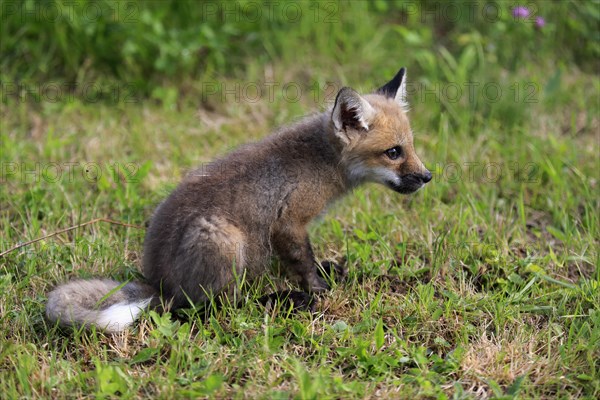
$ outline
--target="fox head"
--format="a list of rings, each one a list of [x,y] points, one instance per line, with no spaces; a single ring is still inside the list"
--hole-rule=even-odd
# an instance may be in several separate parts
[[[406,88],[406,71],[403,67],[391,81],[380,88],[373,94],[362,96],[352,89],[347,87],[341,89],[337,95],[331,115],[334,139],[337,143],[341,153],[341,162],[351,184],[355,185],[368,181],[376,182],[387,186],[399,193],[408,194],[418,190],[431,180],[432,176],[415,153],[412,133],[407,115]]]

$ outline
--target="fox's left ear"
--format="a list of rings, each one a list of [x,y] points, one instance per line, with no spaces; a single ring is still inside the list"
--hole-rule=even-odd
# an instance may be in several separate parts
[[[408,103],[406,97],[406,68],[402,67],[394,77],[394,78],[382,87],[378,89],[376,93],[381,94],[389,98],[393,98],[403,109],[408,110]]]

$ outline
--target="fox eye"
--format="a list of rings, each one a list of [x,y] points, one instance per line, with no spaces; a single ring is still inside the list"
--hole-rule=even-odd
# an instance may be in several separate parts
[[[403,151],[401,146],[396,146],[394,147],[389,149],[385,151],[385,153],[391,160],[395,160],[402,156],[403,155]]]

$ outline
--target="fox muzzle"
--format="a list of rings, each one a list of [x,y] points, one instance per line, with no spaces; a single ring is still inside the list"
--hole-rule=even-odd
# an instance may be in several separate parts
[[[403,194],[409,194],[415,192],[421,188],[432,179],[432,175],[430,171],[426,170],[422,173],[412,173],[400,176],[399,182],[390,182],[391,188],[397,192]]]

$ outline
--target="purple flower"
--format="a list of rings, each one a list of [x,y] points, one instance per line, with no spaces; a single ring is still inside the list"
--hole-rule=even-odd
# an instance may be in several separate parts
[[[519,19],[526,18],[529,16],[530,12],[528,8],[523,6],[517,6],[512,9],[512,14],[514,18]]]
[[[543,28],[545,26],[546,22],[544,18],[540,16],[538,16],[537,18],[536,16],[535,24],[537,28]]]

